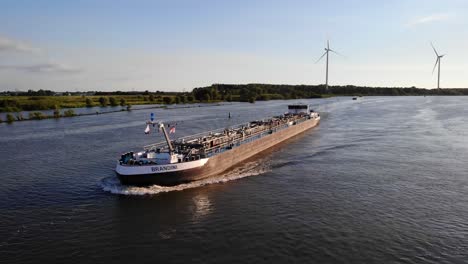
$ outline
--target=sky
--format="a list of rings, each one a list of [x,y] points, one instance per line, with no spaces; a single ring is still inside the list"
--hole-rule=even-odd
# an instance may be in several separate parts
[[[441,60],[441,88],[468,88],[468,35],[468,0],[374,0],[280,1],[238,0],[234,1],[130,0],[77,0],[73,1],[51,0],[0,0],[0,91],[48,89],[58,91],[143,91],[186,91],[216,83],[325,84],[325,60],[317,61],[323,53],[328,39],[331,48],[343,55],[330,54],[329,85],[353,85],[433,88],[437,86],[437,74],[432,72],[436,58],[431,46],[431,41],[440,54],[447,54]]]

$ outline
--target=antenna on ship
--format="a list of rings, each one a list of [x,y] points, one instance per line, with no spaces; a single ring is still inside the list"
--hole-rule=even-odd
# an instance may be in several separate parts
[[[147,125],[145,131],[144,129],[145,134],[149,134],[151,130],[150,128],[150,124],[152,124],[153,128],[155,125],[153,121],[154,121],[154,113],[151,113],[150,116],[150,121],[147,122]]]

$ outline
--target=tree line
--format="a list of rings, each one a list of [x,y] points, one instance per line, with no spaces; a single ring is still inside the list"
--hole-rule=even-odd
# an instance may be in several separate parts
[[[317,98],[335,96],[412,96],[435,95],[468,95],[468,89],[428,89],[412,87],[373,87],[346,85],[347,86],[329,86],[327,90],[325,85],[286,85],[264,84],[215,84],[205,87],[195,88],[192,92],[196,100],[201,101],[219,100],[224,101],[231,101],[254,102],[258,100],[291,99],[310,98]]]
[[[48,90],[20,92],[0,92],[0,112],[14,112],[56,109],[58,107],[64,108],[85,107],[96,107],[119,106],[128,107],[132,104],[174,104],[204,102],[232,101],[249,102],[283,99],[318,98],[336,96],[408,96],[451,95],[468,95],[468,89],[428,89],[412,87],[372,87],[348,85],[342,86],[329,86],[327,90],[325,85],[287,85],[265,84],[215,84],[205,87],[194,88],[191,92],[164,92],[160,91],[152,92],[148,91],[138,92],[133,91],[127,92],[118,91],[114,92],[82,92],[67,93],[68,96],[57,96],[58,93]]]

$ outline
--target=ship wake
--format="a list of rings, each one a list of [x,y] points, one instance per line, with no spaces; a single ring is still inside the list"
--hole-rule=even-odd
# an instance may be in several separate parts
[[[270,159],[266,158],[256,160],[247,162],[239,166],[237,166],[223,174],[202,180],[180,185],[167,187],[167,186],[152,185],[143,187],[122,185],[115,176],[102,179],[100,185],[103,190],[114,194],[125,195],[151,195],[175,191],[180,191],[212,184],[216,184],[223,183],[247,177],[263,174],[271,170],[271,164]]]

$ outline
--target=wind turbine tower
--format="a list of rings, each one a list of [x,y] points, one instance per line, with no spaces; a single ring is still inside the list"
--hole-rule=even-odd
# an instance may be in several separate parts
[[[436,55],[436,61],[432,72],[433,74],[436,67],[437,65],[438,67],[438,75],[437,88],[440,89],[440,72],[441,58],[445,56],[446,54],[439,55],[435,48],[433,44],[431,42],[431,45]]]
[[[331,49],[330,48],[329,44],[329,40],[327,40],[327,47],[325,48],[325,52],[323,54],[316,62],[317,64],[325,55],[326,57],[326,81],[325,83],[326,87],[326,91],[328,91],[328,78],[329,60],[329,52],[332,52],[339,55],[342,55],[337,52]]]

